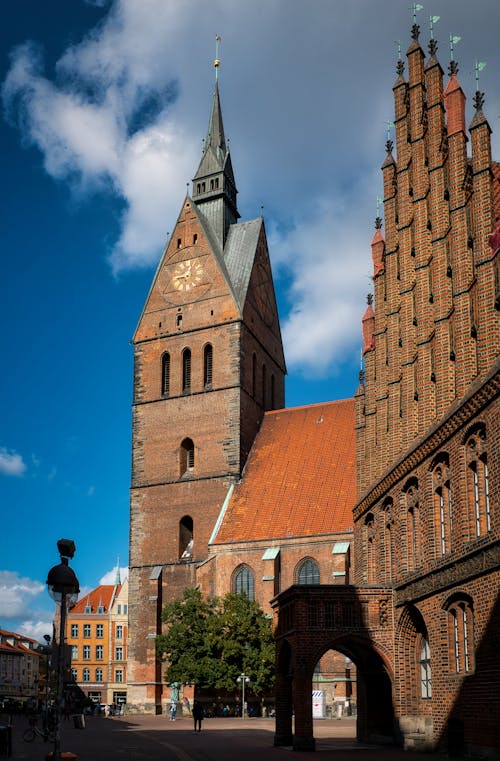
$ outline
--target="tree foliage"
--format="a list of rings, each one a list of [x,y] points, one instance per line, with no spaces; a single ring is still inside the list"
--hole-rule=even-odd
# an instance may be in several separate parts
[[[256,603],[243,596],[230,593],[222,598],[203,598],[198,589],[186,589],[182,598],[167,604],[163,609],[162,618],[165,625],[165,633],[157,637],[157,653],[166,663],[165,680],[169,683],[174,682],[195,683],[198,687],[235,690],[237,677],[244,672],[250,679],[249,689],[256,695],[267,694],[272,690],[274,682],[275,649],[270,621]]]

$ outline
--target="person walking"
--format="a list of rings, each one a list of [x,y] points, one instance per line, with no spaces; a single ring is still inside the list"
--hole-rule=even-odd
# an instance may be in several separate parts
[[[201,724],[204,717],[204,712],[203,707],[198,700],[194,700],[192,708],[192,714],[194,721],[194,731],[201,732]]]
[[[176,714],[177,710],[177,704],[174,702],[171,703],[170,712],[170,719],[171,721],[175,721]]]

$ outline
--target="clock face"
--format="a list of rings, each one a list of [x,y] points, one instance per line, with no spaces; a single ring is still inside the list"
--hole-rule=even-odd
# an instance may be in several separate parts
[[[172,284],[175,289],[180,292],[188,292],[201,284],[203,279],[204,271],[202,265],[196,261],[187,260],[179,263],[175,268],[172,277]]]

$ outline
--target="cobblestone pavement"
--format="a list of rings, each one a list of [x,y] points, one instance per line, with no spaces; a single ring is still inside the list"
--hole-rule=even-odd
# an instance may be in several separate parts
[[[431,761],[442,757],[428,754],[408,753],[392,747],[384,748],[357,744],[355,740],[355,721],[351,719],[315,721],[314,730],[317,746],[315,751],[297,752],[289,748],[273,748],[274,719],[204,719],[202,733],[194,733],[192,719],[181,718],[172,723],[166,716],[128,716],[109,718],[91,717],[86,719],[86,729],[76,729],[71,721],[63,723],[61,750],[74,753],[79,761],[286,761],[294,758],[298,761],[403,761]],[[31,744],[22,741],[22,733],[27,725],[26,719],[16,716],[13,726],[12,761],[45,761],[53,746],[37,738]]]

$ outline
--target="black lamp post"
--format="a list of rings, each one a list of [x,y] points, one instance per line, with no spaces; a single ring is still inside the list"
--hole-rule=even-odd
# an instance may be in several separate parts
[[[43,723],[45,732],[48,733],[48,711],[49,703],[50,681],[50,675],[51,639],[50,635],[47,634],[42,636],[47,645],[43,646],[46,657],[46,681],[45,685],[44,708],[44,718]]]
[[[76,548],[72,540],[62,539],[56,542],[61,559],[61,563],[51,568],[48,574],[47,583],[49,594],[60,607],[60,627],[57,663],[57,678],[55,710],[55,733],[53,757],[53,761],[61,761],[60,740],[61,716],[61,709],[63,690],[63,683],[66,617],[68,604],[75,604],[79,591],[79,582],[74,572],[69,566],[69,559],[73,558]]]

